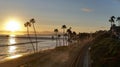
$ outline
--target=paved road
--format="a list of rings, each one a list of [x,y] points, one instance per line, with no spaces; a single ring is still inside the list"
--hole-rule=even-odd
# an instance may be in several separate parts
[[[85,53],[86,53],[84,57],[83,67],[90,67],[90,56],[89,49],[87,49]]]
[[[74,60],[73,61],[70,67],[89,67],[89,59],[90,61],[89,53],[89,49],[88,51],[89,45],[84,45],[80,50],[78,54]]]

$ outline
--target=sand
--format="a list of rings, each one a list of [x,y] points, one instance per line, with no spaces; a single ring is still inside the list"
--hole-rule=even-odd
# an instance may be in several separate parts
[[[79,42],[80,43],[76,42],[67,46],[61,46],[54,49],[51,49],[39,52],[39,53],[32,54],[24,56],[21,57],[16,59],[10,60],[4,62],[0,62],[0,67],[69,67],[71,63],[72,63],[75,58],[74,58],[77,54],[78,56],[79,50],[88,42],[86,39],[85,41]]]

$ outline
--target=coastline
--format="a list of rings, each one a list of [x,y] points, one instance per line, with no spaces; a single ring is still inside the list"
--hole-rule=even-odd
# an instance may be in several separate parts
[[[78,42],[72,43],[74,44],[70,44],[67,46],[63,46],[57,47],[53,49],[50,49],[38,52],[39,53],[34,53],[25,55],[18,58],[12,59],[8,59],[5,61],[0,62],[0,67],[11,67],[9,66],[14,67],[40,67],[38,66],[45,67],[69,67],[72,61],[72,64],[74,60],[78,54],[80,50],[83,51],[80,49],[84,48],[85,45],[89,43],[88,42],[91,40],[83,40],[85,41]]]

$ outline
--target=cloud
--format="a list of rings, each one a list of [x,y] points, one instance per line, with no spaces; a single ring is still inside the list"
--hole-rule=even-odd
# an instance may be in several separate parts
[[[93,10],[89,8],[82,8],[81,10],[84,12],[93,12]]]

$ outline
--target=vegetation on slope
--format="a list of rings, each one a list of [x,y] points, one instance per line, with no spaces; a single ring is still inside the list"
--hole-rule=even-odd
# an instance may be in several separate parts
[[[91,60],[92,66],[93,67],[120,67],[120,58],[119,60],[120,56],[120,51],[119,53],[120,49],[119,50],[120,46],[120,40],[112,38],[110,33],[108,32],[104,32],[104,34],[102,34],[96,37],[91,45],[91,51],[90,49],[91,57],[92,62]]]

